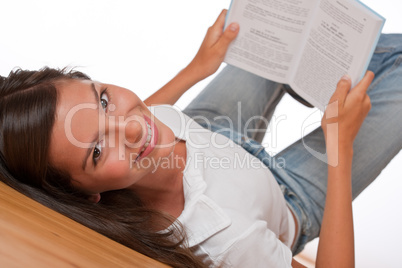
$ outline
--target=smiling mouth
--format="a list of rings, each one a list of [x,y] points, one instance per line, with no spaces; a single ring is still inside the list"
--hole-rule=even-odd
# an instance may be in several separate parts
[[[152,136],[152,132],[151,125],[146,121],[145,121],[147,128],[147,137],[144,145],[143,146],[143,147],[139,153],[135,160],[135,162],[139,160],[139,159],[143,154],[144,152],[148,147],[151,142]]]
[[[149,123],[145,121],[145,122],[147,126],[147,138],[145,143],[139,155],[140,156],[146,149],[150,143],[152,136],[152,132],[151,127]]]

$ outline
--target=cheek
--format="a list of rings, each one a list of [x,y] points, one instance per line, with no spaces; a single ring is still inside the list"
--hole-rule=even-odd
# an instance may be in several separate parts
[[[107,161],[104,166],[104,175],[111,178],[122,179],[128,177],[130,169],[130,166],[129,161],[125,160],[115,160]]]
[[[128,111],[135,108],[136,107],[141,106],[143,110],[148,110],[147,106],[146,106],[140,98],[133,92],[127,89],[126,89],[118,87],[117,88],[114,92],[116,94],[114,94],[116,98],[111,98],[115,100],[111,103],[115,102],[118,108],[123,109],[127,109]]]
[[[137,182],[139,180],[145,175],[143,170],[137,170],[135,164],[130,164],[130,159],[126,157],[124,160],[114,159],[108,159],[103,167],[104,173],[103,171],[102,177],[107,178],[108,182],[113,188],[118,189],[126,188]]]

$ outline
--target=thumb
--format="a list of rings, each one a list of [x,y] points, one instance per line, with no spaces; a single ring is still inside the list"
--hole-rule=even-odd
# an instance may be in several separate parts
[[[218,46],[222,48],[226,49],[229,45],[236,37],[238,35],[239,29],[239,25],[236,23],[231,23],[225,30],[223,34],[220,38],[218,42]]]
[[[370,71],[367,71],[365,75],[362,79],[358,84],[356,87],[357,88],[361,88],[361,89],[364,93],[367,92],[368,89],[370,85],[374,78],[374,73]]]
[[[335,101],[339,101],[342,106],[345,101],[346,97],[351,87],[351,80],[350,76],[346,75],[344,75],[339,81],[338,83],[335,91],[331,98],[330,103]]]

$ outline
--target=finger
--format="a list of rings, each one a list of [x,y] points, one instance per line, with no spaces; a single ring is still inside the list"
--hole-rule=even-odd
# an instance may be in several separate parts
[[[217,44],[219,47],[220,48],[226,51],[226,50],[231,42],[235,39],[239,31],[239,25],[236,23],[231,23],[225,30],[223,34],[218,41]]]
[[[225,9],[223,9],[212,26],[209,29],[210,34],[213,39],[217,39],[218,38],[222,35],[224,26],[225,24],[225,20],[227,12],[227,10]]]
[[[351,87],[351,80],[350,76],[346,75],[344,75],[339,81],[337,85],[337,87],[332,97],[330,102],[332,102],[337,100],[341,103],[339,104],[343,104],[349,91]]]
[[[208,45],[206,46],[211,46],[215,44],[223,34],[223,30],[225,23],[225,19],[227,12],[227,10],[223,9],[220,14],[214,23],[211,27],[209,27],[207,34],[204,40],[204,42]]]
[[[370,85],[374,78],[374,73],[370,71],[367,71],[365,75],[362,79],[357,85],[358,86],[354,87],[359,89],[359,91],[362,91],[362,93],[366,93]]]
[[[226,14],[227,14],[227,10],[225,9],[223,9],[216,20],[212,27],[222,30],[224,26],[225,22]]]

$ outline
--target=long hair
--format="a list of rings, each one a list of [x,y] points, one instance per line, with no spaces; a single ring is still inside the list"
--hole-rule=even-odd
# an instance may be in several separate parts
[[[27,71],[19,69],[11,72],[8,77],[0,77],[0,180],[11,187],[46,206],[136,251],[174,267],[204,267],[201,261],[192,254],[191,250],[185,247],[185,236],[180,225],[174,224],[172,219],[164,214],[147,208],[133,191],[125,190],[118,190],[102,193],[102,201],[96,204],[88,200],[88,196],[74,188],[71,183],[71,178],[68,172],[56,168],[50,165],[49,156],[50,139],[55,120],[58,98],[57,81],[73,79],[90,79],[87,75],[77,71],[64,69],[54,69],[46,67],[38,71]],[[170,225],[175,227],[168,231],[158,232]]]

